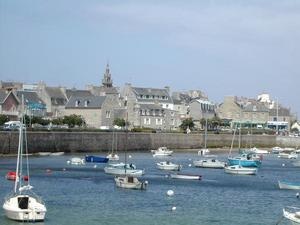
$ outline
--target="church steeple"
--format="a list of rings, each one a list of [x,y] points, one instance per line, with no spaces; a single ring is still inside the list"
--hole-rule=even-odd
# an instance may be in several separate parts
[[[112,82],[109,66],[108,62],[106,66],[106,72],[105,70],[104,76],[102,80],[102,84],[103,86],[108,88],[112,87],[113,83],[113,80]]]

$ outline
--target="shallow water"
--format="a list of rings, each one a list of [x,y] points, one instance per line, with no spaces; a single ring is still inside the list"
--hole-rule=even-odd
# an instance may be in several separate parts
[[[156,169],[155,163],[164,159],[155,159],[148,153],[129,153],[133,157],[127,161],[134,162],[140,168],[145,168],[146,173],[141,179],[149,181],[148,189],[143,191],[122,189],[115,187],[113,176],[105,174],[103,170],[103,164],[94,169],[93,165],[71,167],[67,165],[66,161],[76,155],[71,155],[40,157],[30,156],[31,182],[36,193],[43,197],[48,210],[45,222],[34,224],[59,225],[95,224],[116,225],[124,224],[137,225],[213,225],[269,225],[275,225],[281,217],[283,206],[300,206],[300,199],[296,198],[296,191],[279,190],[277,180],[300,181],[300,168],[292,165],[290,160],[279,159],[276,155],[269,155],[265,156],[261,167],[256,176],[246,176],[225,174],[223,169],[207,169],[188,167],[198,156],[194,153],[176,153],[170,158],[172,162],[176,162],[183,165],[182,173],[200,174],[204,178],[200,181],[171,179],[166,177],[167,172]],[[16,157],[1,157],[0,162],[0,182],[1,186],[0,199],[4,198],[13,189],[13,182],[5,180],[5,175],[7,171],[15,169]],[[6,219],[1,208],[0,219],[0,225],[23,224]],[[170,188],[175,192],[174,196],[169,197],[165,194]],[[225,160],[226,155],[220,154],[219,158]],[[279,224],[289,224],[286,220],[282,220]],[[176,211],[171,210],[172,206],[176,206]],[[124,159],[124,155],[120,154],[120,159]],[[49,174],[46,169],[52,170]]]

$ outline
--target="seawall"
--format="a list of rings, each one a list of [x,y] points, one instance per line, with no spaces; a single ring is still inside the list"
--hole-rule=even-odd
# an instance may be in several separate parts
[[[126,148],[131,151],[145,151],[158,148],[160,146],[166,146],[173,149],[198,149],[204,146],[204,135],[202,134],[165,133],[131,133],[117,132],[117,138],[113,139],[113,132],[33,132],[27,131],[28,143],[28,148],[30,153],[35,153],[45,151],[57,152],[61,151],[68,152],[109,152],[112,148],[112,142],[114,141],[117,146],[118,151],[124,151]],[[300,138],[286,137],[278,137],[271,135],[242,135],[241,140],[242,147],[249,147],[253,146],[260,147],[272,147],[276,146],[287,147],[300,147]],[[14,154],[17,152],[18,144],[18,132],[0,132],[0,154]],[[230,147],[233,135],[229,134],[208,134],[207,139],[207,147],[216,148]],[[234,146],[238,147],[238,138],[236,137],[234,141]]]

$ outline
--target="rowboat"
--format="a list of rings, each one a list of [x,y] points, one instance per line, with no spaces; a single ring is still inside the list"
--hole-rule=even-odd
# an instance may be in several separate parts
[[[201,180],[202,176],[200,175],[184,174],[170,174],[170,177],[174,179],[178,179],[193,180]]]
[[[282,181],[278,181],[279,187],[281,189],[297,190],[300,190],[300,182],[296,183],[297,182],[290,182]]]

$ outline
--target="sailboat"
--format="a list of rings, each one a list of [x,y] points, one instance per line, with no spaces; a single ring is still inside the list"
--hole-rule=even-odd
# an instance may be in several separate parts
[[[34,193],[32,191],[33,186],[30,185],[30,179],[29,172],[27,143],[25,123],[23,115],[22,116],[22,124],[19,129],[19,141],[17,161],[16,170],[16,176],[14,188],[13,193],[12,193],[6,197],[3,206],[6,216],[10,219],[18,221],[34,222],[39,221],[44,221],[46,213],[46,207],[41,198]],[[26,154],[26,169],[28,180],[23,182],[23,154]],[[23,152],[25,149],[25,153]]]
[[[107,157],[109,160],[110,161],[117,161],[119,160],[119,156],[114,152],[114,149],[117,149],[117,133],[113,132],[112,135],[113,136],[112,139],[112,149],[111,153],[108,154]]]
[[[236,132],[236,126],[235,128],[231,145],[230,149],[229,158],[228,156],[229,165],[224,168],[225,173],[235,174],[244,175],[255,175],[257,172],[257,168],[249,167],[245,167],[241,164],[244,163],[245,165],[245,159],[246,161],[248,160],[241,157],[230,157],[231,153]],[[240,140],[239,143],[240,145]],[[231,163],[233,164],[230,164]]]
[[[245,153],[241,155],[233,157],[232,155],[231,157],[231,152],[233,145],[233,140],[234,140],[237,127],[236,125],[234,132],[231,149],[230,148],[230,153],[228,158],[228,162],[230,166],[233,166],[238,165],[244,167],[259,167],[261,164],[261,157],[256,157],[256,155],[252,153]],[[239,137],[238,142],[239,140],[239,151],[240,153],[241,139],[241,125],[240,123],[239,132]]]
[[[144,172],[143,170],[137,170],[134,168],[133,168],[127,172],[128,168],[127,167],[127,148],[128,134],[128,130],[126,127],[126,135],[125,154],[125,159],[124,174],[117,176],[114,179],[117,187],[129,189],[138,189],[143,190],[147,188],[148,182],[146,181],[143,182],[139,180],[138,179],[135,175],[141,171],[142,175]]]

